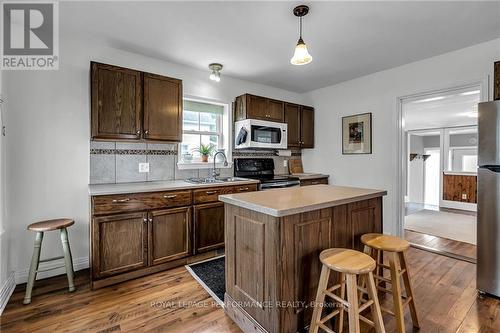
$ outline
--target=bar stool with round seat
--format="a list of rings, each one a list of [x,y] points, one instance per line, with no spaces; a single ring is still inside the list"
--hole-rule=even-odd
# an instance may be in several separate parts
[[[342,332],[343,326],[344,311],[348,312],[349,333],[360,333],[360,320],[372,325],[377,333],[385,333],[382,317],[377,295],[375,284],[372,273],[376,266],[376,262],[369,256],[361,252],[353,250],[340,248],[332,248],[321,252],[320,257],[322,268],[309,333],[317,333],[320,328],[325,331],[331,333],[335,332],[325,325],[329,320],[338,315],[338,328],[337,332]],[[327,296],[339,304],[339,309],[333,311],[323,318],[321,317],[325,296]],[[329,288],[328,283],[331,270],[340,273],[340,283]],[[372,317],[372,321],[360,314],[369,307],[371,307]],[[366,289],[359,287],[357,281],[357,276],[362,276],[366,282]],[[367,300],[358,297],[358,292],[369,295]],[[333,292],[339,290],[339,296]],[[347,299],[344,298],[347,291]]]
[[[364,252],[371,256],[377,260],[377,273],[374,277],[376,281],[377,290],[385,293],[389,293],[393,294],[394,311],[381,307],[382,311],[386,312],[395,316],[397,325],[397,333],[405,333],[404,312],[404,306],[408,305],[410,310],[413,326],[419,328],[419,323],[411,282],[409,275],[406,257],[406,251],[410,246],[409,242],[398,237],[373,233],[362,235],[361,240],[365,247]],[[384,252],[388,257],[389,261],[389,265],[383,264]],[[390,278],[384,277],[384,269],[390,270]],[[401,287],[401,277],[403,279],[405,295],[403,295]],[[381,283],[388,283],[392,286],[390,289],[385,286],[380,286]]]
[[[31,262],[25,296],[22,304],[27,304],[31,303],[31,295],[37,273],[40,272],[65,267],[68,281],[69,289],[70,293],[75,290],[74,281],[73,282],[74,273],[71,252],[68,238],[67,227],[68,227],[74,224],[74,220],[62,218],[63,219],[56,219],[43,221],[31,224],[27,228],[28,230],[35,231],[36,233],[34,245],[34,250]],[[62,244],[63,256],[40,260],[40,256],[41,248],[44,232],[53,231],[55,230],[60,230],[60,236]],[[40,262],[47,262],[64,258],[65,265],[63,265],[42,270],[38,270]]]

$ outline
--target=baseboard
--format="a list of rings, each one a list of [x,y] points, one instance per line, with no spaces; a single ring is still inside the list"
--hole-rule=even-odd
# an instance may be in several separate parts
[[[473,203],[461,202],[456,201],[442,200],[440,203],[440,207],[447,208],[462,210],[472,211],[477,212],[477,204]]]
[[[15,276],[14,272],[11,272],[8,277],[7,279],[2,286],[0,292],[0,315],[2,314],[16,286],[14,276]]]
[[[37,276],[37,280],[59,275],[66,273],[65,269],[66,268],[62,267],[57,269],[52,270],[38,273]],[[89,266],[89,260],[88,256],[83,258],[74,258],[73,261],[74,270],[77,271],[88,268]],[[29,267],[22,270],[15,271],[15,284],[19,284],[26,283],[28,278],[29,271]],[[49,262],[40,263],[39,269],[41,270],[56,267],[65,264],[63,259],[53,261]]]

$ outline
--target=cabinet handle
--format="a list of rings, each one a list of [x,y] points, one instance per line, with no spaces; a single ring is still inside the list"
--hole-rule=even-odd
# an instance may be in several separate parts
[[[140,130],[137,130],[136,134],[139,135],[140,134]]]
[[[245,191],[250,189],[247,187],[243,187],[245,188],[240,188],[237,190],[241,191]]]
[[[130,199],[129,198],[126,198],[122,199],[113,199],[112,202],[115,203],[121,203],[130,201]]]
[[[219,191],[206,191],[207,196],[208,195],[215,194]]]
[[[150,132],[147,130],[143,133],[148,134]]]
[[[314,181],[310,183],[313,185],[319,184],[319,182],[318,181]]]
[[[151,223],[153,222],[153,219],[151,218],[150,217],[148,221]]]
[[[148,222],[148,218],[143,218],[143,222]]]
[[[172,199],[178,196],[176,195],[164,195],[164,198],[168,199]]]

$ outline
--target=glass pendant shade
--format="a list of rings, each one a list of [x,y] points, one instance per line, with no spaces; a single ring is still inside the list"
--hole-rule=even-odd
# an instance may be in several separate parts
[[[307,64],[311,62],[313,58],[312,57],[309,53],[306,45],[302,39],[303,38],[299,38],[298,42],[295,48],[294,54],[290,61],[291,64],[296,65],[303,65]]]

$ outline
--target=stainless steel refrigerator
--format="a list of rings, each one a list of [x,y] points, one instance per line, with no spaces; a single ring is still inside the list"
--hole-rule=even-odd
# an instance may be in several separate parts
[[[478,107],[478,134],[479,138],[478,145],[478,214],[477,237],[477,287],[479,291],[491,294],[500,297],[500,101],[480,103]]]

